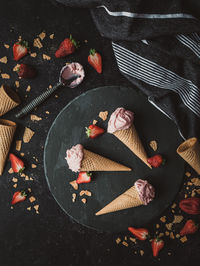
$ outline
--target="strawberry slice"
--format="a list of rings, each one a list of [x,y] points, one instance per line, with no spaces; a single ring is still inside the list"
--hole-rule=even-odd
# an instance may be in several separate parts
[[[26,199],[27,195],[25,192],[26,191],[18,191],[14,193],[11,204],[13,205],[20,202],[24,201]]]
[[[77,184],[86,183],[92,182],[91,181],[91,179],[92,173],[88,172],[83,171],[85,172],[80,172],[76,181]]]
[[[88,57],[88,61],[90,65],[94,68],[95,68],[96,71],[101,74],[102,72],[102,60],[101,56],[97,51],[96,53],[95,49],[90,49],[90,53]]]
[[[180,232],[181,237],[182,236],[195,233],[198,229],[198,225],[197,224],[196,225],[194,221],[190,219],[190,220],[187,221],[184,226]]]
[[[22,160],[16,156],[14,154],[10,153],[9,158],[11,162],[11,166],[14,172],[17,173],[22,173],[24,169],[25,169],[24,164]]]
[[[145,239],[149,238],[149,231],[145,228],[140,228],[128,227],[128,230],[135,236],[140,240],[147,240]]]
[[[60,45],[58,49],[55,54],[56,57],[59,58],[64,57],[70,54],[74,53],[74,52],[79,46],[79,44],[73,39],[71,34],[70,33],[70,37],[63,40]]]
[[[105,130],[95,125],[89,125],[89,127],[86,127],[86,136],[87,134],[88,138],[93,138],[91,139],[95,138],[100,135],[104,133],[105,131]]]
[[[152,167],[157,168],[161,166],[162,165],[164,165],[165,161],[161,155],[159,154],[155,155],[154,156],[147,159],[147,161]]]
[[[26,41],[18,41],[20,42],[16,42],[13,46],[13,54],[14,60],[18,61],[20,59],[25,56],[28,52],[28,42]]]
[[[32,67],[32,66],[25,64],[20,64],[19,68],[18,68],[17,72],[20,78],[21,77],[26,79],[30,79],[35,77],[37,73],[35,69],[35,68]]]
[[[154,239],[153,239],[151,244],[153,253],[154,258],[155,257],[157,257],[159,252],[164,246],[164,241],[158,238],[158,237]]]

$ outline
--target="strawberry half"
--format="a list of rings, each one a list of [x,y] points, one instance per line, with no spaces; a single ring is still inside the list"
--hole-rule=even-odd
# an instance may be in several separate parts
[[[145,228],[138,228],[128,227],[128,230],[135,236],[140,240],[147,240],[145,239],[149,238],[149,231]]]
[[[154,239],[153,239],[151,244],[153,253],[154,258],[155,257],[157,257],[159,252],[164,246],[164,241],[158,238],[158,237]]]
[[[20,77],[25,79],[29,79],[34,78],[37,74],[36,70],[32,66],[25,64],[20,64],[19,68],[18,68],[17,72],[19,76]]]
[[[165,162],[163,158],[160,154],[156,154],[158,155],[154,155],[154,156],[147,159],[147,161],[152,167],[157,168],[161,166],[162,164],[163,166]]]
[[[20,42],[16,42],[13,46],[13,54],[14,60],[18,61],[20,59],[25,56],[28,52],[28,42],[26,41],[18,41]]]
[[[83,171],[85,172],[80,172],[76,181],[77,184],[86,183],[92,182],[91,181],[91,179],[92,173],[88,172]]]
[[[196,232],[198,230],[198,226],[197,223],[196,225],[194,221],[190,219],[190,220],[187,221],[184,226],[180,232],[180,235],[183,236],[188,234],[192,234]]]
[[[102,59],[100,54],[95,51],[95,49],[90,49],[90,53],[88,57],[88,61],[91,66],[94,67],[97,72],[101,74],[102,72]]]
[[[26,199],[27,195],[25,192],[26,191],[18,191],[14,193],[11,204],[13,205],[20,202],[24,201]]]
[[[55,54],[56,57],[59,58],[64,57],[70,54],[74,53],[74,52],[79,46],[77,42],[73,39],[71,34],[70,33],[70,37],[65,39],[61,43],[58,49]]]
[[[16,156],[14,154],[10,153],[9,158],[11,162],[11,166],[14,172],[17,173],[23,173],[21,172],[25,169],[24,164],[22,160]]]
[[[105,131],[105,130],[95,125],[91,125],[88,127],[86,127],[86,136],[87,134],[88,138],[93,138],[91,139],[95,138],[100,135],[104,133]]]

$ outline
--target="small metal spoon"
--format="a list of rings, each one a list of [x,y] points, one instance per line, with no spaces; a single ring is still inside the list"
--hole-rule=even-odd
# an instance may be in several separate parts
[[[65,68],[69,67],[66,64],[66,66],[62,68],[60,74],[59,78],[59,82],[57,83],[51,88],[47,90],[38,96],[29,103],[24,107],[23,107],[21,111],[20,111],[15,115],[17,119],[27,114],[43,102],[50,96],[60,87],[68,86],[75,80],[81,76],[79,75],[74,75],[72,76],[68,79],[67,80],[63,79],[62,74]]]

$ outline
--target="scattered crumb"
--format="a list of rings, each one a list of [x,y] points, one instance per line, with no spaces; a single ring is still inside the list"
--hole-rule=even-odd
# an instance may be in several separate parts
[[[54,34],[52,34],[50,35],[49,36],[50,39],[54,39]]]
[[[36,164],[32,164],[31,167],[33,168],[37,168],[37,165]]]
[[[51,90],[52,86],[51,83],[48,88],[50,88]]]
[[[11,206],[11,209],[13,209],[13,206]]]
[[[15,189],[17,187],[17,183],[16,182],[13,186]]]
[[[18,179],[14,177],[13,176],[12,180],[14,183],[18,182]]]
[[[171,239],[175,239],[174,234],[173,232],[170,232],[170,237]]]
[[[125,236],[124,239],[126,242],[128,240],[127,236]]]
[[[164,216],[160,218],[160,221],[164,223],[166,222],[166,216]]]
[[[127,247],[128,247],[128,243],[126,241],[122,241],[122,244]]]
[[[191,174],[190,172],[186,172],[185,174],[188,178],[189,176],[190,178]]]
[[[87,201],[85,198],[82,198],[81,201],[85,204]]]
[[[129,236],[129,240],[136,244],[136,238],[130,237]]]
[[[169,257],[171,254],[171,252],[168,252]]]
[[[119,237],[115,240],[118,245],[121,241],[121,240]]]
[[[180,238],[180,241],[183,243],[187,241],[187,237],[185,236],[184,236]]]
[[[31,211],[31,206],[26,209],[29,211]]]
[[[186,194],[185,193],[184,198],[187,198],[189,196]]]
[[[170,231],[172,230],[172,225],[174,224],[171,223],[167,223],[169,224],[165,224],[166,228]]]
[[[45,54],[43,54],[43,59],[46,60],[50,60],[51,58],[51,57]]]
[[[28,84],[26,91],[29,92],[30,92],[31,88],[30,84],[29,86]]]
[[[198,178],[192,178],[191,181],[195,186],[200,186],[200,179]]]
[[[189,187],[186,187],[187,190],[189,190]]]
[[[180,234],[176,234],[176,238],[180,238]]]
[[[160,238],[162,238],[164,235],[164,233],[161,233],[157,236]]]
[[[40,39],[42,40],[46,37],[46,33],[45,32],[41,32],[39,35]]]
[[[47,114],[50,114],[50,112],[48,111],[44,112]]]
[[[167,231],[165,231],[165,235],[168,236],[169,236],[169,232]]]
[[[89,191],[87,190],[84,190],[80,191],[80,196],[83,196],[84,194],[88,196],[91,196],[93,194]]]
[[[39,49],[43,47],[43,46],[39,38],[35,38],[33,44],[33,46],[39,48]]]
[[[98,121],[97,120],[93,120],[93,125],[96,125]]]
[[[31,203],[35,201],[37,199],[33,196],[32,195],[29,199],[29,200]]]
[[[174,209],[176,207],[176,203],[172,203],[174,204],[170,207]]]
[[[178,223],[182,222],[183,218],[183,216],[181,215],[174,215],[174,219],[173,223]]]
[[[32,181],[33,181],[33,178],[31,176],[29,180]]]
[[[144,251],[142,250],[140,250],[140,255],[143,256],[144,255]]]
[[[76,190],[78,190],[78,183],[77,185],[76,180],[74,180],[70,182],[70,185]]]
[[[19,88],[19,81],[15,81],[15,84],[16,88]]]
[[[88,43],[88,40],[84,40],[85,43]]]
[[[18,70],[20,66],[20,64],[17,64],[13,69],[14,72],[18,71]]]
[[[56,95],[55,94],[55,98],[58,98],[60,96]]]
[[[1,75],[2,79],[10,79],[10,75],[5,73],[2,73]]]
[[[39,207],[39,205],[36,205],[32,207],[37,211],[38,211]]]
[[[30,180],[29,179],[28,175],[26,175],[25,178],[26,181]]]
[[[72,196],[72,202],[75,202],[76,198],[76,193],[73,193]]]
[[[8,61],[6,56],[5,56],[1,58],[0,57],[0,62],[6,64],[7,64]]]
[[[32,191],[31,188],[28,188],[28,191],[31,192]]]
[[[196,191],[199,195],[200,193],[200,189],[196,189]]]
[[[25,154],[24,153],[20,153],[21,156],[23,157]]]
[[[37,53],[31,53],[30,56],[32,57],[36,57],[37,55]]]
[[[22,177],[25,177],[25,174],[23,173],[22,172],[20,176]]]
[[[105,112],[101,112],[100,111],[99,116],[104,122],[106,120],[108,115],[108,111],[103,111]]]
[[[4,46],[7,50],[10,46],[8,44],[4,44]]]
[[[22,141],[20,140],[16,140],[16,150],[19,151],[21,150]]]
[[[31,129],[26,127],[24,133],[23,139],[24,143],[28,143],[31,139],[35,133],[35,132],[31,130]]]
[[[32,115],[31,113],[30,118],[32,121],[38,121],[42,120],[42,118],[37,116],[38,115]]]
[[[159,224],[156,224],[156,225],[157,230],[160,226]]]
[[[196,189],[192,190],[191,197],[195,197],[196,195],[196,190],[194,190]]]
[[[158,146],[156,141],[154,140],[152,140],[152,142],[151,140],[149,144],[151,148],[155,151],[157,150]]]
[[[10,174],[14,173],[13,169],[11,167],[8,171],[9,175]]]

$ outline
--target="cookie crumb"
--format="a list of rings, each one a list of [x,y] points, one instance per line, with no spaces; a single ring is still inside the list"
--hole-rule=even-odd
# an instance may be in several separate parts
[[[2,73],[1,75],[2,79],[10,79],[10,75],[5,73]]]
[[[26,210],[31,211],[31,206],[26,208],[28,209]]]
[[[170,232],[170,237],[171,239],[175,239],[174,234],[173,232]]]
[[[159,224],[156,224],[156,225],[157,230],[160,226]]]
[[[50,114],[50,112],[48,111],[44,112],[47,114]]]
[[[45,32],[41,32],[39,35],[40,39],[42,40],[46,37],[46,33]]]
[[[16,150],[19,151],[21,150],[22,141],[20,140],[16,140]]]
[[[8,171],[9,175],[10,174],[14,173],[13,169],[11,167]]]
[[[21,156],[23,157],[25,154],[24,153],[20,153]]]
[[[99,116],[104,122],[107,118],[108,116],[108,111],[103,111],[105,112],[101,112],[100,111]]]
[[[190,172],[186,172],[185,174],[188,178],[189,176],[190,178],[191,174]]]
[[[31,203],[37,200],[36,199],[34,196],[33,197],[32,195],[29,199],[29,200]]]
[[[12,180],[14,183],[18,182],[18,179],[14,177],[13,176]]]
[[[37,116],[38,115],[35,115],[31,114],[30,117],[31,121],[38,121],[42,120],[42,118]]]
[[[77,185],[76,180],[72,180],[74,181],[69,182],[72,187],[76,190],[78,190],[78,183]]]
[[[29,86],[28,84],[26,91],[29,92],[30,92],[31,88],[30,84]]]
[[[167,231],[165,231],[165,235],[168,236],[169,236],[169,232]]]
[[[34,58],[37,56],[37,53],[33,52],[35,53],[31,53],[30,56]]]
[[[119,237],[115,240],[118,245],[121,241],[121,240]]]
[[[122,244],[127,247],[128,247],[128,243],[126,241],[122,241]]]
[[[72,193],[72,202],[75,202],[76,198],[76,193]]]
[[[152,140],[152,142],[151,140],[149,144],[151,148],[155,151],[157,150],[158,146],[156,141],[154,140]]]
[[[33,178],[31,176],[29,180],[32,181],[33,181]]]
[[[84,195],[84,194],[88,196],[91,196],[93,194],[89,191],[87,190],[84,190],[80,191],[80,196]]]
[[[15,207],[11,206],[11,210],[12,209]]]
[[[176,207],[176,203],[172,203],[174,204],[170,207],[174,209]]]
[[[187,241],[187,237],[185,236],[181,238],[180,237],[180,241],[183,243]]]
[[[93,120],[93,125],[96,125],[98,121],[97,120]]]
[[[183,219],[183,216],[181,215],[174,215],[174,221],[171,223],[181,223]]]
[[[200,179],[198,178],[192,178],[191,181],[195,186],[200,186]]]
[[[180,238],[180,234],[176,234],[176,238]]]
[[[37,211],[38,211],[39,207],[39,205],[36,205],[32,207]]]
[[[35,132],[31,130],[31,129],[26,127],[24,132],[23,141],[25,143],[29,143],[31,139],[35,133]]]
[[[33,46],[39,48],[39,49],[43,47],[43,46],[39,38],[35,38],[33,44]]]
[[[129,240],[136,244],[136,238],[130,237],[129,236]]]
[[[16,182],[13,186],[15,189],[17,187],[17,183]]]
[[[7,50],[10,46],[8,44],[4,44],[4,46]]]
[[[169,224],[165,224],[166,228],[170,231],[172,230],[172,225],[174,224],[171,223],[167,223]]]
[[[168,252],[169,257],[171,254],[171,252]]]
[[[46,60],[50,60],[51,58],[51,57],[45,54],[43,54],[43,59]]]
[[[49,36],[50,39],[54,39],[54,33],[50,35]]]
[[[81,200],[85,205],[87,201],[85,198],[82,198]]]
[[[15,84],[16,88],[19,88],[19,81],[15,81]]]
[[[160,238],[162,238],[164,235],[165,234],[161,232],[158,236]]]
[[[17,64],[13,69],[14,72],[18,71],[18,70],[20,66],[20,64]]]
[[[165,223],[166,221],[166,216],[162,216],[160,219],[161,222]]]
[[[31,192],[32,191],[31,188],[28,188],[28,191]]]
[[[140,250],[140,255],[143,256],[144,255],[144,251],[142,250]]]
[[[0,57],[0,62],[6,64],[7,64],[8,60],[6,56],[5,56],[1,58]]]

